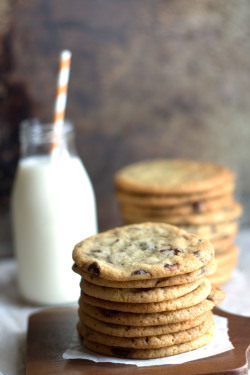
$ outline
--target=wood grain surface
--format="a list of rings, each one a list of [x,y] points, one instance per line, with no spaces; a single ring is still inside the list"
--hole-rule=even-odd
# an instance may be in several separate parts
[[[155,375],[185,375],[198,374],[206,375],[210,374],[231,375],[248,375],[248,368],[247,353],[250,343],[250,318],[241,317],[223,312],[219,309],[215,309],[215,313],[228,318],[229,324],[229,335],[234,349],[215,356],[179,365],[174,365],[147,367],[139,367],[128,365],[105,363],[96,363],[85,360],[63,360],[62,355],[67,348],[71,340],[72,333],[77,320],[77,307],[67,307],[44,310],[34,314],[29,318],[29,324],[27,342],[26,375],[33,375],[65,374],[70,375],[126,375],[130,374],[147,375],[152,374],[152,368]]]

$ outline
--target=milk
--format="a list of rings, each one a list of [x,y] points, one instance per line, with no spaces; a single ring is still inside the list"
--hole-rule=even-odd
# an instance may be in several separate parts
[[[86,171],[79,157],[69,155],[66,151],[63,155],[53,157],[50,155],[25,157],[20,160],[16,176],[12,197],[12,216],[15,250],[18,263],[18,280],[20,291],[24,298],[34,303],[43,304],[62,304],[76,302],[79,297],[79,276],[72,271],[72,251],[75,244],[85,238],[95,234],[97,230],[95,198],[92,186]]]

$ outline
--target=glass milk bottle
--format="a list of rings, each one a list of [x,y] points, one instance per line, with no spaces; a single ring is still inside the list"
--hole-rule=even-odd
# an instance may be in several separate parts
[[[72,271],[72,251],[75,244],[83,239],[97,233],[97,224],[95,198],[91,182],[75,148],[74,131],[73,125],[69,122],[65,123],[60,133],[55,136],[52,124],[40,124],[37,120],[22,122],[20,131],[21,155],[17,171],[12,194],[12,217],[15,252],[18,264],[18,281],[21,294],[27,300],[33,303],[48,305],[75,303],[79,296],[79,276]],[[57,148],[51,152],[52,146],[56,139]]]

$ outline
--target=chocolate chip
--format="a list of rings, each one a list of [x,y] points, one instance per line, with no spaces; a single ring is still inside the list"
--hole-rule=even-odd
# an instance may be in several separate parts
[[[183,250],[181,249],[176,248],[175,250],[174,248],[174,255],[179,255],[177,254],[183,252]]]
[[[165,248],[167,249],[160,249],[159,252],[161,253],[173,251],[174,253],[174,255],[179,255],[177,254],[181,252],[184,250],[176,248],[175,249],[169,248]]]
[[[128,357],[130,353],[130,349],[121,347],[112,347],[111,350],[113,354],[119,357],[126,358]]]
[[[201,252],[200,250],[196,251],[192,253],[199,258],[201,258],[202,253]]]
[[[144,250],[146,250],[148,247],[148,243],[145,241],[141,242],[140,243],[140,247]]]
[[[94,262],[90,264],[87,269],[88,272],[98,275],[100,274],[100,268],[97,262]]]
[[[160,253],[167,252],[171,251],[173,249],[169,248],[171,249],[160,249],[159,251]]]
[[[118,238],[113,242],[110,244],[113,245],[121,240]]]
[[[179,268],[179,264],[178,263],[174,264],[171,265],[166,263],[166,264],[163,265],[164,268],[166,268],[170,269],[171,267],[171,270],[175,270]]]
[[[193,205],[193,210],[196,212],[200,212],[202,209],[202,203],[200,202],[194,202]]]
[[[119,311],[117,310],[112,310],[102,309],[102,314],[107,317],[112,317],[119,313]]]
[[[92,252],[90,253],[100,253],[103,251],[99,249],[94,249],[90,251]]]
[[[202,274],[206,272],[207,271],[207,267],[205,266],[200,269],[200,274]]]
[[[131,276],[142,275],[147,273],[149,272],[143,269],[138,269],[134,271],[129,275]]]
[[[112,261],[110,256],[108,256],[107,261],[112,264],[113,264],[113,261]]]
[[[207,296],[207,298],[206,299],[210,301],[213,301],[213,298],[211,296]]]
[[[160,283],[164,281],[169,279],[169,277],[164,278],[159,279],[155,282],[155,286],[156,286]]]

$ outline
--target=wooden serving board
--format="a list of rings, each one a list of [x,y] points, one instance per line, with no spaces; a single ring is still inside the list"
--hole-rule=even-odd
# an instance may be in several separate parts
[[[147,375],[151,375],[153,370],[154,375],[184,375],[199,374],[206,375],[210,374],[243,375],[248,375],[248,363],[247,356],[250,343],[250,318],[242,317],[226,313],[218,309],[213,310],[215,313],[221,316],[227,317],[229,322],[229,335],[234,349],[218,355],[203,359],[194,361],[179,365],[169,365],[149,367],[138,367],[129,365],[106,363],[97,363],[90,361],[80,359],[76,360],[66,360],[62,358],[62,355],[69,345],[71,338],[77,319],[77,307],[66,307],[62,308],[47,309],[30,316],[27,340],[26,375],[55,375],[59,374],[76,375],[80,374],[89,375]]]

